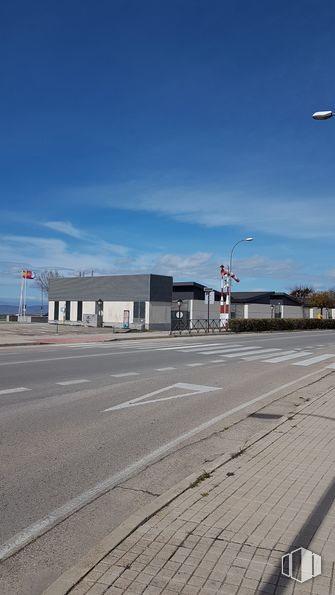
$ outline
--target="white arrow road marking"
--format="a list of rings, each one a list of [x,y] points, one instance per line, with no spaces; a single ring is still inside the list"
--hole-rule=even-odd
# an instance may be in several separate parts
[[[200,394],[220,390],[220,387],[214,387],[184,383],[177,383],[157,390],[139,397],[120,404],[106,409],[103,412],[118,410],[140,405],[144,405],[157,402],[197,395]],[[185,389],[189,392],[155,399],[151,399],[150,398],[171,390],[172,389],[181,390],[179,389]],[[143,402],[146,399],[150,399]]]

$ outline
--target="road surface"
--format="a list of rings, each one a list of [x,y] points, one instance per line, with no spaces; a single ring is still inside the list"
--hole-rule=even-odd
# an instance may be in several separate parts
[[[37,595],[131,513],[193,471],[200,469],[206,457],[222,454],[221,432],[229,423],[230,416],[237,411],[241,412],[258,399],[260,403],[287,393],[301,382],[313,382],[321,370],[330,374],[335,368],[335,331],[306,331],[305,332],[197,337],[180,337],[140,341],[126,340],[111,344],[51,346],[0,349],[1,507],[0,557],[3,561],[0,592],[8,595]],[[257,422],[248,429],[252,433],[260,428]]]

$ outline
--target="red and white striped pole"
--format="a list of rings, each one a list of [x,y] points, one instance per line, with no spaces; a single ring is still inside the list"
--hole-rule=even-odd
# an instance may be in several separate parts
[[[225,269],[223,264],[220,266],[221,282],[220,310],[220,327],[227,327],[230,316],[231,296],[230,288],[231,290],[231,279],[235,280],[236,282],[240,282],[236,275],[230,271]],[[226,294],[224,296],[224,290],[226,290]]]
[[[227,296],[225,296],[224,290],[227,289],[227,276],[228,272],[229,271],[225,270],[224,265],[220,266],[221,281],[221,285],[220,308],[220,327],[223,328],[225,327],[227,323],[226,304]]]

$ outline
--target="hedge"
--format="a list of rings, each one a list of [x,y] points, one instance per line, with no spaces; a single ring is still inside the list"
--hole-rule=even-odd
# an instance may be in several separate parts
[[[281,319],[235,319],[229,321],[229,330],[232,332],[257,332],[283,330],[319,329],[323,330],[328,329],[335,329],[335,319],[328,319],[324,320],[314,319],[296,319],[285,318]]]

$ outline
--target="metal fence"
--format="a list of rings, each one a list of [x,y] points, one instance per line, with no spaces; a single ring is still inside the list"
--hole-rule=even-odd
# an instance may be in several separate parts
[[[180,319],[172,320],[171,329],[171,333],[176,334],[187,334],[207,333],[224,332],[225,328],[220,325],[220,319]]]

